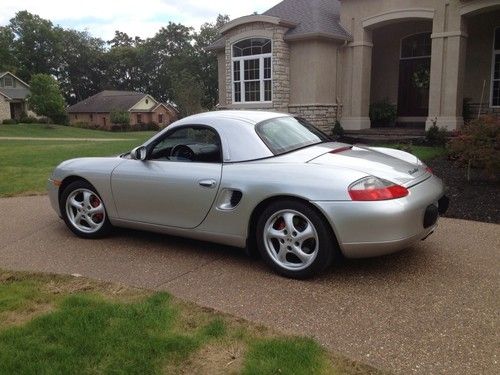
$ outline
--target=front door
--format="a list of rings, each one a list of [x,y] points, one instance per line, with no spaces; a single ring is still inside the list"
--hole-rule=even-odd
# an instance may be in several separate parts
[[[148,158],[144,161],[127,159],[114,170],[112,176],[112,191],[119,217],[125,220],[167,226],[183,228],[194,228],[201,224],[208,213],[215,199],[221,179],[222,169],[222,155],[220,141],[214,130],[209,128],[194,126],[175,129],[158,140],[148,148]]]
[[[431,42],[430,33],[419,33],[421,34],[412,35],[403,39],[401,45],[401,54],[399,70],[398,107],[398,117],[425,117],[428,115],[429,93],[430,66],[431,62]]]

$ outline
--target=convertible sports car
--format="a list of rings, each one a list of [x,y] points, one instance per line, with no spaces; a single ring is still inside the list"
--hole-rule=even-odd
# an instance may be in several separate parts
[[[329,266],[337,256],[354,257],[369,257],[397,251],[425,238],[435,230],[439,213],[446,211],[448,203],[441,180],[432,174],[431,170],[412,154],[389,148],[356,146],[335,142],[301,118],[279,113],[255,111],[217,111],[190,116],[174,123],[131,152],[113,157],[71,159],[60,164],[49,179],[48,190],[52,207],[75,234],[84,238],[98,238],[108,233],[113,226],[148,230],[220,243],[243,248],[257,248],[264,259],[277,272],[288,277],[305,278],[316,274]]]

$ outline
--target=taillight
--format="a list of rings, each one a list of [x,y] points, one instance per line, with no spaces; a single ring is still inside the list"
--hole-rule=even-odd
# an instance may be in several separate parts
[[[426,165],[426,170],[425,168],[426,172],[427,172],[431,174],[433,174],[433,172],[431,168],[427,166]]]
[[[405,187],[398,185],[386,180],[371,176],[370,176],[357,181],[350,186],[348,190],[350,196],[353,201],[368,201],[387,200],[401,198],[406,196],[410,193]]]

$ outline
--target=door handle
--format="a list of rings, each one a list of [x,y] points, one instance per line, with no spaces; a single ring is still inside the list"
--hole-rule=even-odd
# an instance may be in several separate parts
[[[211,188],[215,186],[216,185],[216,181],[212,179],[208,179],[204,180],[200,180],[199,182],[199,185],[204,187]]]

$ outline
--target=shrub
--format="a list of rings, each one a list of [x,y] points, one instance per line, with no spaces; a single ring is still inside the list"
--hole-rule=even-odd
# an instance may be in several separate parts
[[[381,101],[371,104],[369,110],[369,116],[372,123],[380,125],[393,125],[397,117],[397,106],[390,103],[387,98]]]
[[[17,120],[13,119],[4,119],[2,122],[2,124],[9,125],[18,124]]]
[[[332,134],[332,136],[340,138],[341,137],[344,135],[344,130],[339,121],[337,120],[336,120],[333,127],[331,132]]]
[[[99,125],[81,121],[79,122],[75,122],[70,125],[70,126],[78,128],[87,129],[93,129],[91,130],[99,129]]]
[[[465,125],[463,129],[448,144],[448,149],[450,158],[467,167],[467,179],[470,180],[470,176],[471,168],[476,168],[484,170],[490,177],[498,178],[500,169],[500,119],[489,116],[484,116]]]
[[[160,126],[157,124],[153,122],[149,122],[151,123],[139,123],[131,127],[130,128],[131,131],[156,131],[160,130]]]
[[[110,119],[113,124],[124,125],[129,125],[130,123],[130,114],[128,111],[113,110],[110,114]]]
[[[129,131],[130,129],[130,125],[128,124],[111,124],[110,128],[109,128],[111,132],[122,132]]]
[[[447,136],[447,132],[445,128],[441,128],[436,125],[436,123],[435,123],[426,131],[425,135],[426,143],[433,146],[443,146],[446,144]]]
[[[25,116],[21,116],[20,121],[18,122],[26,124],[39,123],[39,122],[37,118],[33,116],[29,116],[24,113],[22,114]]]

